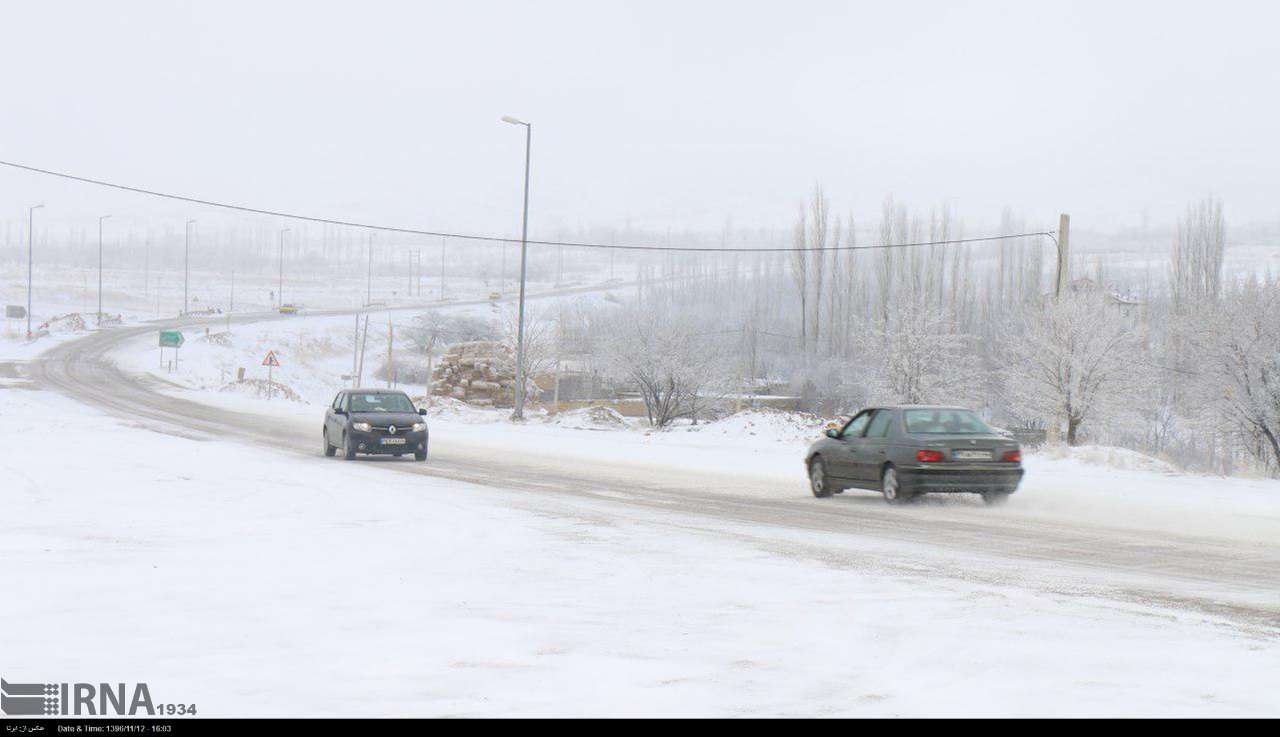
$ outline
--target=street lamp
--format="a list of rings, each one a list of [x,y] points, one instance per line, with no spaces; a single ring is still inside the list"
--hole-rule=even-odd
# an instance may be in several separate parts
[[[505,115],[500,119],[504,122],[515,125],[523,125],[526,129],[526,145],[523,212],[520,270],[520,283],[518,303],[517,346],[517,375],[515,405],[511,419],[522,420],[525,398],[524,332],[527,250],[527,238],[531,137],[531,124],[513,117]]]
[[[280,236],[279,255],[279,271],[278,294],[278,306],[283,308],[283,270],[284,248],[284,237],[286,233],[290,232],[290,228],[280,229],[279,238]]]
[[[111,215],[99,216],[99,242],[98,287],[97,325],[101,326],[103,311],[102,303],[103,259],[103,224],[105,220],[110,218]]]
[[[197,222],[193,219],[187,221],[184,228],[185,232],[184,261],[184,301],[183,314],[185,315],[189,310],[188,294],[189,278],[189,251],[191,226]]]
[[[26,334],[29,341],[32,337],[31,323],[32,309],[32,284],[33,242],[33,216],[34,210],[44,208],[43,203],[29,207],[28,251],[28,268],[27,303],[27,312],[26,317],[27,321]]]

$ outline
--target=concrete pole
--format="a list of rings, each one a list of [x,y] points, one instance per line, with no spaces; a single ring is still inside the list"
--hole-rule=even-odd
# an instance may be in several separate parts
[[[41,204],[29,207],[28,250],[28,271],[26,329],[27,340],[31,340],[33,334],[31,329],[32,313],[33,260],[33,215],[35,209],[39,209],[45,206]]]
[[[1055,297],[1059,297],[1064,289],[1068,287],[1070,280],[1069,247],[1069,228],[1070,218],[1069,214],[1062,213],[1060,218],[1057,247],[1058,252],[1057,273],[1057,278],[1055,290]]]
[[[98,251],[98,294],[97,317],[97,323],[100,328],[103,315],[102,297],[103,273],[103,224],[104,220],[110,218],[110,215],[99,216]]]

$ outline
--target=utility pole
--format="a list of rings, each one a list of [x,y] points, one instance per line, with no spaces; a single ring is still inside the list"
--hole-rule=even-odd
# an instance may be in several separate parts
[[[357,311],[355,315],[355,330],[353,338],[353,365],[351,374],[352,388],[358,388],[358,373],[360,346],[360,315]]]
[[[282,308],[284,304],[283,299],[283,273],[284,251],[284,237],[286,233],[290,232],[290,229],[286,228],[279,231],[279,273],[277,298],[278,302],[278,307]]]
[[[195,219],[186,221],[185,230],[184,263],[184,291],[183,314],[185,315],[189,310],[189,302],[188,298],[189,292],[189,257],[190,235],[191,226],[197,222]]]
[[[510,124],[523,125],[526,129],[526,148],[520,269],[520,281],[518,305],[517,342],[517,378],[515,404],[512,419],[524,420],[523,412],[525,400],[524,327],[527,257],[527,237],[529,190],[531,151],[531,124],[505,115],[502,120]]]
[[[373,261],[373,244],[376,233],[371,233],[369,238],[368,249],[367,293],[366,298],[366,307],[371,303],[372,265]]]
[[[31,322],[32,318],[32,294],[33,272],[33,214],[35,209],[43,208],[44,204],[40,204],[29,207],[28,250],[28,271],[26,329],[27,340],[31,340],[32,336]]]
[[[98,251],[98,292],[97,323],[100,328],[103,315],[102,297],[103,271],[103,222],[111,217],[111,215],[99,216],[98,222],[99,226]]]
[[[1056,275],[1055,298],[1059,298],[1063,290],[1067,287],[1070,279],[1069,248],[1069,228],[1070,218],[1069,214],[1062,213],[1060,217],[1057,242],[1057,254],[1058,258]]]

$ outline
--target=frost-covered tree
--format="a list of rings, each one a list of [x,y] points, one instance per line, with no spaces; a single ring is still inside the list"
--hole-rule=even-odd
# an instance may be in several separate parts
[[[1018,336],[1005,342],[1008,363],[1005,375],[1008,396],[1015,410],[1025,418],[1035,417],[1055,423],[1065,423],[1068,444],[1077,445],[1081,425],[1111,407],[1123,405],[1134,390],[1141,388],[1148,364],[1141,344],[1125,317],[1113,304],[1110,296],[1100,289],[1065,293],[1058,299],[1047,299],[1024,312]]]
[[[972,349],[971,338],[959,332],[953,320],[938,308],[922,304],[909,304],[901,308],[888,328],[878,325],[866,332],[860,356],[874,369],[873,391],[881,400],[905,403],[973,403],[982,384],[980,366]]]
[[[1280,287],[1274,284],[1261,285],[1249,283],[1238,292],[1226,307],[1210,317],[1201,316],[1206,329],[1200,333],[1207,339],[1198,347],[1208,355],[1206,379],[1216,384],[1214,407],[1229,420],[1241,437],[1248,440],[1247,446],[1254,456],[1274,473],[1280,470]]]
[[[618,312],[606,327],[608,335],[603,346],[611,373],[623,382],[634,387],[643,400],[650,426],[663,428],[679,417],[696,417],[700,401],[711,387],[724,380],[726,367],[721,365],[724,353],[715,347],[715,327],[689,313],[668,309],[639,309],[624,308]]]

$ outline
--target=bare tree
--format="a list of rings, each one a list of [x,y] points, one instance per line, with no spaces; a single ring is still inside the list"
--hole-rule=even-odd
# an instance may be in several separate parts
[[[821,314],[823,303],[824,278],[828,256],[826,250],[828,242],[829,224],[829,204],[820,185],[815,185],[810,205],[811,225],[809,232],[809,247],[813,250],[812,265],[814,294],[813,325],[812,335],[814,349],[819,348],[821,339]]]
[[[799,343],[799,348],[802,353],[807,352],[807,301],[809,288],[808,284],[809,270],[806,248],[806,226],[807,216],[802,204],[793,230],[792,275],[798,291],[800,308]]]
[[[1179,223],[1171,254],[1172,267],[1170,277],[1173,300],[1176,307],[1195,306],[1206,300],[1217,300],[1221,286],[1221,276],[1225,246],[1225,221],[1221,201],[1207,199],[1187,207],[1183,220]]]

